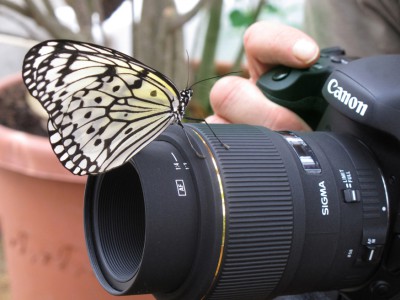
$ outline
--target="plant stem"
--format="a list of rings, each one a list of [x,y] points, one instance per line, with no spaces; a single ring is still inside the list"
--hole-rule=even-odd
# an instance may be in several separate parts
[[[215,56],[216,54],[218,37],[220,29],[220,23],[222,8],[223,0],[216,0],[211,2],[209,14],[209,19],[208,26],[205,39],[204,46],[199,68],[196,75],[196,81],[198,81],[210,77],[215,76]],[[209,96],[209,89],[199,88],[196,92],[196,99],[206,113],[210,111]]]

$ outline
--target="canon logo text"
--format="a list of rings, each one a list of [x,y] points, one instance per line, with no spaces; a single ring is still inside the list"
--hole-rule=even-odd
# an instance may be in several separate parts
[[[327,87],[327,91],[331,94],[337,99],[344,104],[349,108],[354,111],[361,116],[364,116],[368,108],[368,104],[366,104],[362,101],[358,100],[357,98],[347,91],[340,86],[337,79],[331,79],[328,84]]]

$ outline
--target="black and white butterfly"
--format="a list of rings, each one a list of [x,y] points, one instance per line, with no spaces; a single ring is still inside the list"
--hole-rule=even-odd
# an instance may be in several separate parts
[[[26,86],[33,97],[37,98],[49,115],[48,126],[50,142],[55,153],[63,165],[74,174],[81,175],[101,173],[122,165],[165,130],[167,126],[173,123],[181,124],[185,109],[193,93],[191,88],[179,91],[171,80],[164,75],[135,59],[118,51],[89,43],[64,40],[49,40],[36,45],[26,54],[23,65],[23,78]]]

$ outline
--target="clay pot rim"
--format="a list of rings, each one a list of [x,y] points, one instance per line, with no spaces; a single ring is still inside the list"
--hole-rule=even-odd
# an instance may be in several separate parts
[[[78,176],[74,175],[64,168],[58,160],[51,147],[48,138],[34,135],[16,130],[0,125],[0,167],[19,173],[26,175],[44,179],[76,183],[86,183],[86,176]],[[0,79],[0,89],[12,84],[16,84],[22,80],[21,74],[15,74],[10,76]]]

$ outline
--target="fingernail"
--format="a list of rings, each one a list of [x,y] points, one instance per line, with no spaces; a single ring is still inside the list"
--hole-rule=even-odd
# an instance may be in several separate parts
[[[318,55],[319,53],[318,48],[315,44],[308,40],[304,39],[300,39],[300,40],[296,42],[292,49],[292,51],[295,57],[303,62],[307,64],[314,60]]]

